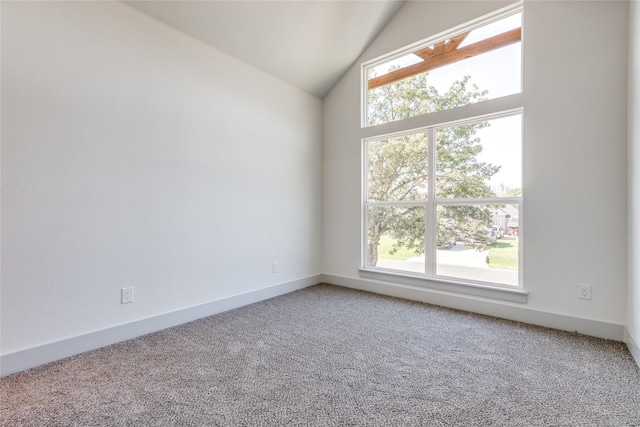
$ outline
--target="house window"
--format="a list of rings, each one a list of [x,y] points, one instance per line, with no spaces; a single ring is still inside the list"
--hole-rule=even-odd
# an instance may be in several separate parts
[[[522,287],[520,261],[522,234],[519,225],[522,202],[522,156],[523,110],[520,106],[506,111],[498,109],[500,105],[489,102],[474,110],[474,116],[465,117],[464,106],[521,92],[520,48],[521,8],[511,8],[459,29],[441,38],[411,49],[422,59],[414,64],[401,63],[407,55],[395,59],[383,58],[364,65],[366,127],[400,120],[399,131],[363,139],[364,176],[363,241],[363,270],[406,274],[439,281],[516,288]],[[415,120],[402,120],[416,116],[425,116],[444,109],[457,110],[455,120],[413,128]],[[471,73],[478,72],[501,74],[509,77],[487,89]],[[468,66],[467,53],[446,55],[467,46],[483,61],[481,65]],[[499,40],[513,51],[504,63],[500,54]],[[392,70],[377,79],[373,76],[393,63]],[[433,83],[434,66],[437,62],[438,74]]]
[[[497,98],[521,92],[521,69],[522,57],[521,40],[522,14],[520,9],[511,9],[431,38],[388,57],[364,64],[365,88],[363,126],[372,126]]]

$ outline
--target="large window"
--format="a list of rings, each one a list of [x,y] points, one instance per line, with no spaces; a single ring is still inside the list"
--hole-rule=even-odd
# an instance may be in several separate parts
[[[519,226],[522,202],[522,148],[523,111],[521,107],[499,110],[500,104],[485,103],[485,114],[466,117],[457,113],[455,120],[413,128],[414,120],[402,120],[439,111],[459,109],[469,104],[495,99],[521,92],[521,10],[512,8],[411,49],[422,60],[405,63],[407,55],[379,59],[363,66],[365,127],[400,121],[401,130],[363,139],[364,160],[363,261],[365,270],[407,274],[457,283],[498,285],[504,287],[521,287],[520,260],[522,231]],[[483,76],[494,73],[503,76],[495,81],[484,80]],[[462,55],[451,53],[470,46]],[[469,59],[469,52],[476,52],[474,58]],[[510,48],[510,54],[499,51]]]

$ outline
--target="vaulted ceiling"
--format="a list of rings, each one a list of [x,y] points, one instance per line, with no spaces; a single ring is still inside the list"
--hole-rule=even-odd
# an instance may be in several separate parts
[[[141,1],[123,1],[128,5],[146,14],[202,41],[238,59],[320,98],[324,97],[401,7],[405,0],[385,0],[333,1],[329,0],[251,1],[180,1],[146,0]]]

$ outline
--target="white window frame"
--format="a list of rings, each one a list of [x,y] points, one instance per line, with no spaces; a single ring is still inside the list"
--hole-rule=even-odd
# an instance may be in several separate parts
[[[524,206],[523,194],[519,197],[502,197],[475,199],[437,199],[429,196],[427,200],[411,201],[368,201],[368,175],[367,146],[368,142],[416,133],[428,133],[428,152],[429,195],[435,195],[436,154],[435,135],[438,130],[448,127],[521,114],[522,118],[522,130],[524,134],[525,116],[523,106],[522,85],[519,93],[429,114],[372,126],[367,126],[368,70],[376,66],[441,41],[462,32],[469,31],[523,11],[523,3],[517,3],[500,10],[388,54],[363,63],[361,67],[361,112],[362,194],[361,277],[407,285],[517,302],[526,303],[528,294],[524,288],[523,250],[524,242],[522,229]],[[489,204],[517,204],[519,209],[518,282],[517,286],[469,280],[436,275],[436,212],[438,206],[467,205],[486,205]],[[368,208],[372,206],[403,206],[401,205],[425,206],[425,270],[423,274],[367,266],[368,248]],[[524,159],[524,135],[522,145],[521,167]]]

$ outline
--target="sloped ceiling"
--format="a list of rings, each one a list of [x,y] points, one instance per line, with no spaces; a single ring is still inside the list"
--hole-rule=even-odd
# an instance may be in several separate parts
[[[319,98],[324,97],[401,7],[405,0],[355,1],[333,1],[327,0],[313,1],[197,1],[183,0],[177,1],[148,0],[144,1],[123,1],[128,5],[178,30],[194,37],[238,59],[297,87]]]

